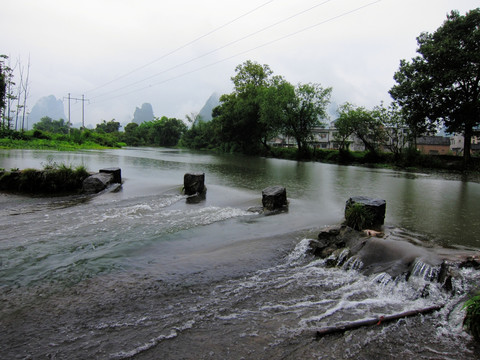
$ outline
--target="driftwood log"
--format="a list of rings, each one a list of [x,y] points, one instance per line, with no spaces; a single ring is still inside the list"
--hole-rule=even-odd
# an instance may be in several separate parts
[[[382,323],[389,322],[403,318],[415,316],[421,314],[425,314],[433,312],[441,309],[445,305],[435,305],[430,307],[414,310],[408,311],[392,315],[382,316],[375,318],[364,320],[352,322],[337,326],[327,327],[322,328],[316,331],[316,335],[317,339],[327,335],[341,333],[351,330],[366,326],[381,325]]]

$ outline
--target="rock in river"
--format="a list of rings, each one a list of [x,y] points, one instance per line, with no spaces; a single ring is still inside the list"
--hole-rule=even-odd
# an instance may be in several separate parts
[[[284,187],[278,186],[270,186],[272,187],[265,188],[262,192],[262,203],[264,208],[268,210],[274,210],[279,209],[287,205],[287,201],[286,190]]]

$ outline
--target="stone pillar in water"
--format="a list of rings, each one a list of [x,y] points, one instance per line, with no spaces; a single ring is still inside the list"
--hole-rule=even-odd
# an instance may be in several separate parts
[[[112,174],[113,177],[112,182],[122,184],[121,169],[117,167],[111,167],[113,168],[108,168],[100,169],[99,172],[102,173]]]
[[[264,208],[268,210],[274,210],[279,209],[287,205],[287,200],[286,191],[285,187],[279,186],[272,186],[267,188],[262,191],[262,203]]]
[[[206,189],[205,186],[205,173],[186,173],[184,176],[184,191],[186,195],[189,195],[200,194],[204,193]]]
[[[374,226],[372,227],[383,225],[386,211],[386,201],[382,199],[378,199],[362,196],[355,196],[348,199],[346,203],[345,210],[345,214],[346,216],[347,209],[357,203],[363,205],[367,210],[371,212],[372,216],[372,224],[365,224],[368,226]]]

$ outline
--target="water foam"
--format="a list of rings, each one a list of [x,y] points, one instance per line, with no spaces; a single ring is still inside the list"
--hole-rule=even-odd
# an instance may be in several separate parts
[[[131,358],[156,346],[163,341],[172,339],[176,338],[179,334],[185,330],[192,328],[195,323],[195,320],[189,320],[180,326],[174,328],[170,330],[169,334],[164,335],[164,334],[158,336],[151,339],[137,347],[131,350],[123,351],[109,355],[111,359],[127,359]]]

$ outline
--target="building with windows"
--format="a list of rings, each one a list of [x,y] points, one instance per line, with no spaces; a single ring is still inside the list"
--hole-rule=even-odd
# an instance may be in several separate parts
[[[453,154],[460,156],[464,155],[463,154],[464,148],[464,136],[461,134],[455,133],[450,139],[450,148]],[[474,154],[480,155],[480,135],[473,135],[471,141],[471,153]]]
[[[417,138],[417,150],[424,154],[435,155],[445,155],[449,154],[450,150],[450,144],[451,142],[449,137],[437,136],[425,136]]]

